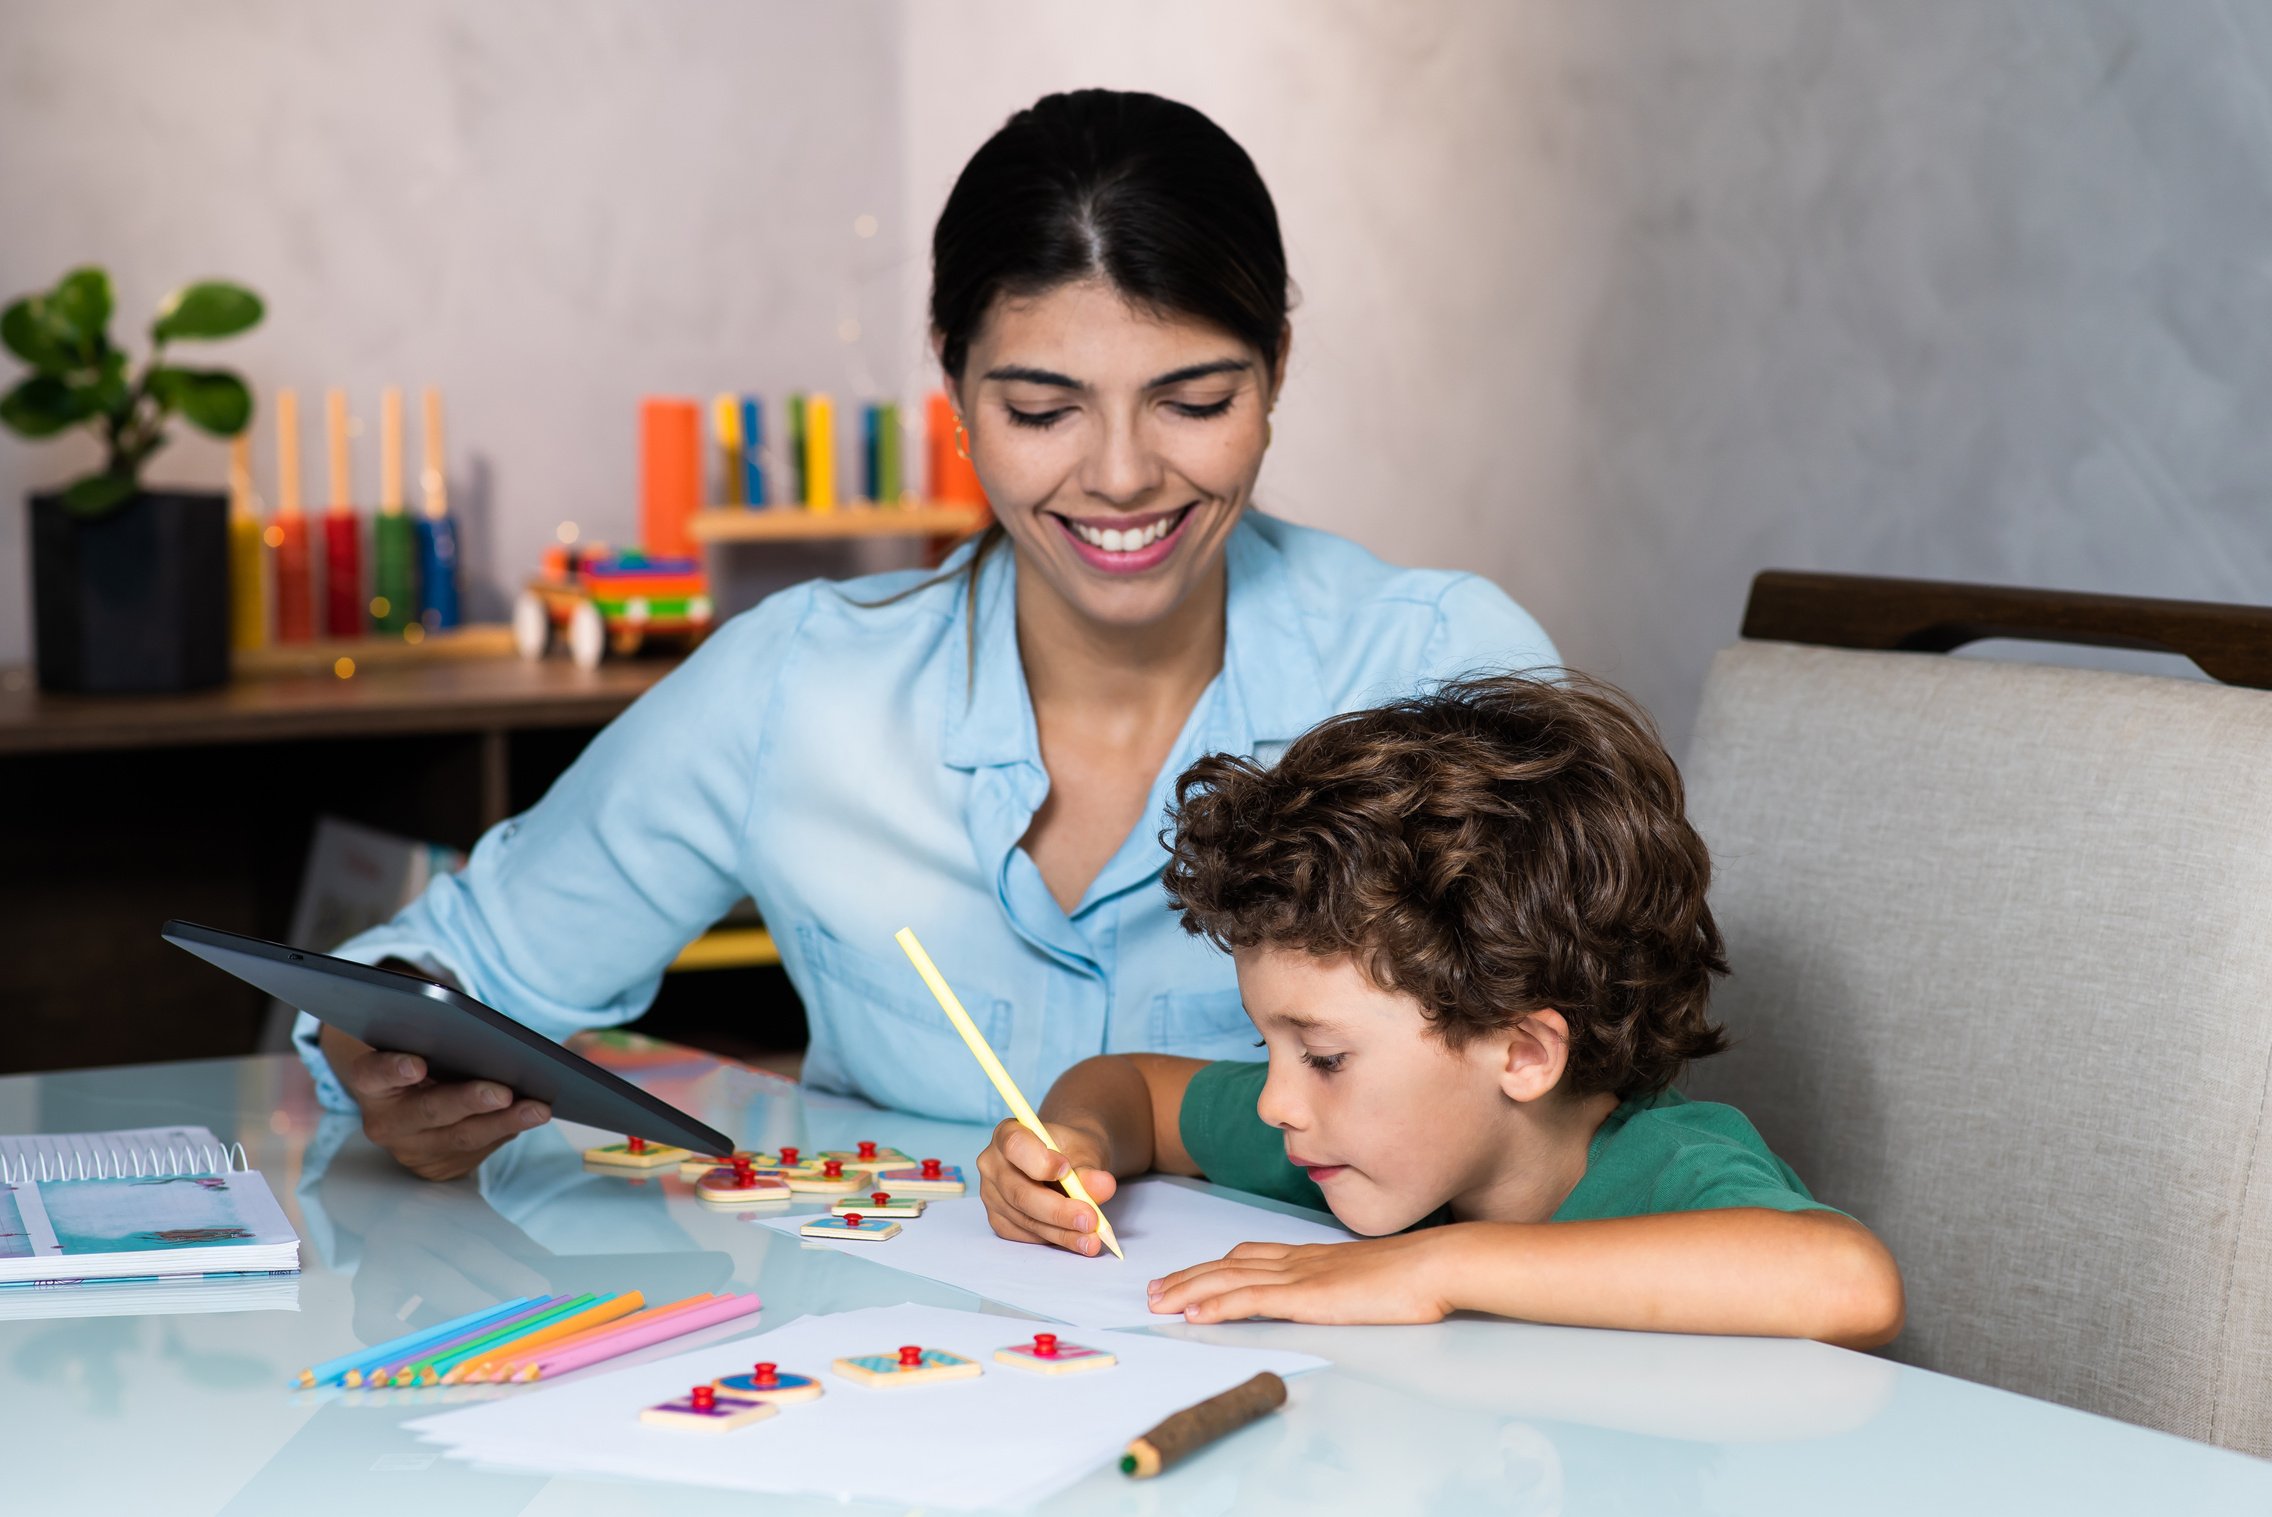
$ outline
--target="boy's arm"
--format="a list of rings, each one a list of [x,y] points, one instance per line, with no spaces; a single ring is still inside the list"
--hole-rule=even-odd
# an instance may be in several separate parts
[[[1154,1172],[1197,1174],[1181,1140],[1179,1114],[1185,1090],[1205,1061],[1164,1055],[1132,1054],[1094,1057],[1071,1068],[1053,1085],[1037,1111],[1063,1153],[1053,1153],[1014,1120],[1002,1121],[978,1162],[982,1195],[995,1231],[1006,1238],[1052,1244],[1088,1255],[1102,1247],[1094,1232],[1094,1214],[1055,1183],[1069,1168],[1077,1169],[1091,1196],[1101,1203],[1117,1190],[1117,1177]]]
[[[1431,1321],[1459,1308],[1540,1322],[1637,1330],[1812,1338],[1848,1347],[1873,1348],[1898,1334],[1905,1314],[1901,1277],[1888,1250],[1864,1226],[1835,1212],[1737,1208],[1590,1221],[1535,1224],[1471,1222],[1344,1245],[1245,1244],[1222,1260],[1189,1268],[1158,1283],[1152,1309],[1204,1323],[1262,1316],[1317,1322]]]

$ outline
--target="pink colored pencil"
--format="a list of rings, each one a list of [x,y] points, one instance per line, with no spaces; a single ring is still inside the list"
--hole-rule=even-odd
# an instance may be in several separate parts
[[[525,1353],[490,1361],[478,1373],[463,1377],[473,1383],[499,1383],[511,1380],[519,1370],[618,1332],[651,1325],[664,1318],[700,1308],[719,1299],[713,1292],[703,1292],[675,1302],[648,1308],[635,1314],[533,1348]]]
[[[524,1382],[557,1375],[759,1311],[762,1302],[755,1293],[725,1296],[707,1305],[643,1327],[624,1329],[587,1343],[570,1352],[545,1358],[520,1370],[513,1378]]]

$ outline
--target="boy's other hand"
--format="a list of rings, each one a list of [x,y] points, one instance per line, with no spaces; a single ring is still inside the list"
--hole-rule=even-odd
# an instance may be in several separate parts
[[[491,1081],[444,1083],[431,1079],[425,1060],[416,1055],[375,1049],[327,1025],[322,1031],[321,1044],[334,1073],[361,1109],[364,1133],[412,1173],[429,1180],[452,1180],[471,1172],[491,1153],[515,1135],[550,1120],[548,1105],[534,1100],[515,1101],[511,1091]]]
[[[1101,1252],[1094,1210],[1067,1194],[1057,1182],[1070,1169],[1076,1169],[1089,1195],[1102,1205],[1117,1189],[1116,1179],[1104,1166],[1105,1145],[1096,1135],[1078,1127],[1045,1124],[1063,1152],[1053,1152],[1014,1119],[1003,1120],[977,1162],[988,1220],[998,1235],[1016,1241],[1049,1244],[1091,1257]]]
[[[1426,1232],[1331,1244],[1242,1243],[1220,1259],[1192,1266],[1149,1284],[1150,1310],[1160,1314],[1180,1314],[1193,1323],[1212,1323],[1261,1317],[1320,1324],[1426,1323],[1441,1320],[1450,1309],[1436,1283],[1438,1249]]]

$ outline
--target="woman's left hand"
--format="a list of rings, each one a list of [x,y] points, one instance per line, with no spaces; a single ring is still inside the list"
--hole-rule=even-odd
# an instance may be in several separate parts
[[[1150,1310],[1162,1314],[1181,1313],[1189,1322],[1210,1323],[1262,1317],[1323,1324],[1426,1323],[1442,1319],[1451,1308],[1437,1284],[1439,1248],[1426,1232],[1334,1244],[1292,1245],[1250,1242],[1239,1245],[1221,1259],[1186,1268],[1150,1284]]]

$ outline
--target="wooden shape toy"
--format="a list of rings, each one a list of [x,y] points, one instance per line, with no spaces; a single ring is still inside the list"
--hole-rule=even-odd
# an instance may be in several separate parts
[[[761,1171],[773,1166],[773,1156],[758,1151],[736,1150],[733,1154],[724,1156],[695,1155],[679,1161],[679,1176],[683,1181],[694,1182],[714,1168],[733,1168],[737,1161],[745,1161]]]
[[[944,1165],[938,1159],[923,1159],[918,1167],[877,1171],[874,1175],[874,1185],[895,1194],[959,1196],[965,1193],[966,1187],[960,1166]]]
[[[751,1372],[722,1377],[714,1383],[718,1395],[728,1399],[786,1404],[818,1399],[824,1392],[817,1378],[779,1371],[777,1365],[770,1362],[757,1362]]]
[[[733,1208],[771,1203],[785,1203],[794,1199],[788,1185],[779,1179],[761,1175],[749,1167],[713,1168],[694,1184],[697,1199],[711,1206]]]
[[[651,1143],[633,1135],[621,1143],[585,1150],[583,1156],[585,1163],[607,1167],[640,1170],[648,1170],[679,1163],[692,1155],[689,1150],[667,1144]]]
[[[845,1378],[872,1388],[888,1388],[978,1377],[983,1369],[977,1362],[942,1350],[931,1350],[908,1344],[891,1353],[840,1358],[832,1362],[834,1371]]]
[[[927,1203],[921,1198],[895,1197],[884,1191],[874,1191],[865,1197],[847,1196],[835,1202],[831,1210],[837,1217],[856,1212],[867,1217],[914,1217],[922,1215]]]
[[[839,1216],[816,1217],[799,1229],[801,1237],[871,1242],[885,1241],[901,1232],[900,1223],[888,1221],[878,1223],[855,1211]]]
[[[895,1148],[879,1146],[875,1141],[862,1140],[851,1150],[824,1150],[820,1156],[823,1160],[837,1159],[848,1169],[874,1170],[911,1165],[915,1162],[912,1157]]]
[[[1045,1375],[1061,1375],[1111,1367],[1118,1361],[1114,1354],[1080,1345],[1060,1342],[1054,1333],[1038,1332],[1030,1343],[1012,1345],[995,1351],[994,1359],[1002,1364]]]
[[[694,1386],[686,1398],[648,1407],[639,1414],[642,1422],[685,1430],[724,1432],[776,1415],[779,1409],[766,1401],[729,1399],[721,1400],[714,1385]]]
[[[868,1184],[865,1172],[847,1172],[841,1160],[829,1159],[824,1161],[817,1172],[791,1171],[784,1176],[787,1185],[795,1192],[830,1195],[841,1195],[863,1190]]]
[[[821,1167],[821,1160],[803,1157],[801,1150],[795,1147],[784,1146],[778,1152],[772,1165],[760,1167],[774,1169],[784,1174],[793,1173],[818,1173]]]

